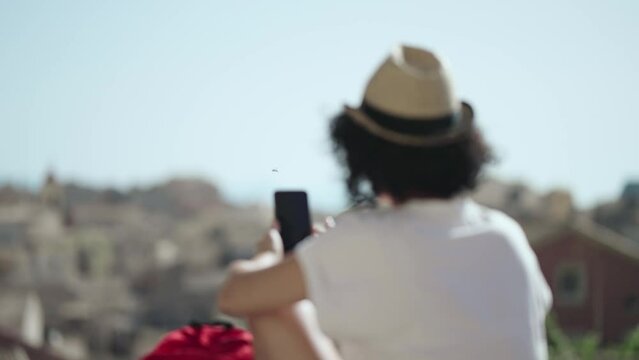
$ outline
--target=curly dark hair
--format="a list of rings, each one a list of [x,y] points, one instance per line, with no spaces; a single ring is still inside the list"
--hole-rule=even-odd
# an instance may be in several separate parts
[[[493,161],[492,151],[484,141],[480,132],[475,126],[467,136],[454,143],[433,147],[419,147],[394,144],[373,135],[354,122],[346,113],[342,112],[333,118],[330,125],[330,133],[334,152],[339,162],[346,169],[346,185],[352,201],[356,203],[373,200],[378,193],[389,193],[397,203],[402,203],[412,198],[429,198],[448,199],[466,190],[471,190],[475,188],[484,165]]]

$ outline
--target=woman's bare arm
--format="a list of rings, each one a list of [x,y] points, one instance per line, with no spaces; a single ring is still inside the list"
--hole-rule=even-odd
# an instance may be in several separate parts
[[[235,261],[230,267],[227,280],[221,288],[218,300],[218,306],[221,311],[228,314],[247,318],[255,340],[256,358],[264,360],[304,360],[308,359],[319,360],[341,360],[340,356],[332,341],[320,330],[314,308],[308,300],[300,301],[307,297],[303,275],[299,264],[294,255],[283,259],[282,242],[279,233],[276,229],[271,229],[259,243],[257,254],[252,260]],[[334,220],[328,218],[325,227],[334,227]],[[323,228],[315,227],[314,234],[323,233]]]
[[[277,249],[269,249],[269,246],[262,246],[263,250],[250,260],[240,260],[231,264],[228,277],[221,288],[218,298],[218,308],[226,314],[236,316],[249,316],[271,311],[306,298],[306,290],[301,268],[294,256],[283,258]],[[276,230],[271,230],[267,235],[268,239],[263,239],[261,243],[282,243]]]

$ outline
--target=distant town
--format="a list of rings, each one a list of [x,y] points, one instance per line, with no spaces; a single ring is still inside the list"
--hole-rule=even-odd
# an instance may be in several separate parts
[[[182,326],[193,320],[207,321],[219,318],[215,304],[216,290],[223,278],[226,265],[235,259],[251,256],[254,245],[272,220],[272,209],[266,205],[242,206],[228,202],[214,185],[200,179],[178,178],[151,187],[122,190],[90,188],[81,184],[59,182],[53,172],[45,175],[37,193],[7,184],[0,187],[0,357],[35,359],[136,359],[151,349],[166,331]],[[566,334],[598,333],[606,344],[617,342],[639,324],[639,182],[629,182],[616,198],[586,210],[575,209],[569,191],[560,189],[541,194],[521,183],[509,183],[489,178],[473,195],[479,203],[504,211],[521,222],[554,294],[553,316]]]

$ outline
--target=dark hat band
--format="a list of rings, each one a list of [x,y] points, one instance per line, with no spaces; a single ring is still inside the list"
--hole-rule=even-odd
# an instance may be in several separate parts
[[[376,123],[386,129],[405,134],[418,135],[435,135],[443,133],[453,128],[460,121],[461,114],[457,113],[441,117],[433,118],[406,118],[390,115],[377,109],[369,104],[364,100],[359,110]]]

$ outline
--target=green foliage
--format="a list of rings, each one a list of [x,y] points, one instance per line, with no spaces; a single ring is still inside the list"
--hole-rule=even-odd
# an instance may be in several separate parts
[[[546,327],[549,351],[550,359],[555,360],[578,360],[577,354],[571,341],[561,329],[553,315],[552,314],[547,317],[546,323]]]
[[[627,360],[634,360],[639,359],[639,325],[634,330],[629,333],[624,340],[624,341],[619,347],[618,351],[620,359]]]
[[[577,338],[573,340],[574,347],[579,359],[584,360],[594,360],[598,359],[599,350],[600,346],[600,336],[596,334],[587,334],[587,335]]]
[[[604,348],[601,347],[600,335],[594,333],[576,337],[569,337],[560,328],[554,316],[550,315],[547,319],[546,326],[550,360],[639,360],[639,326],[629,333],[621,344]]]

